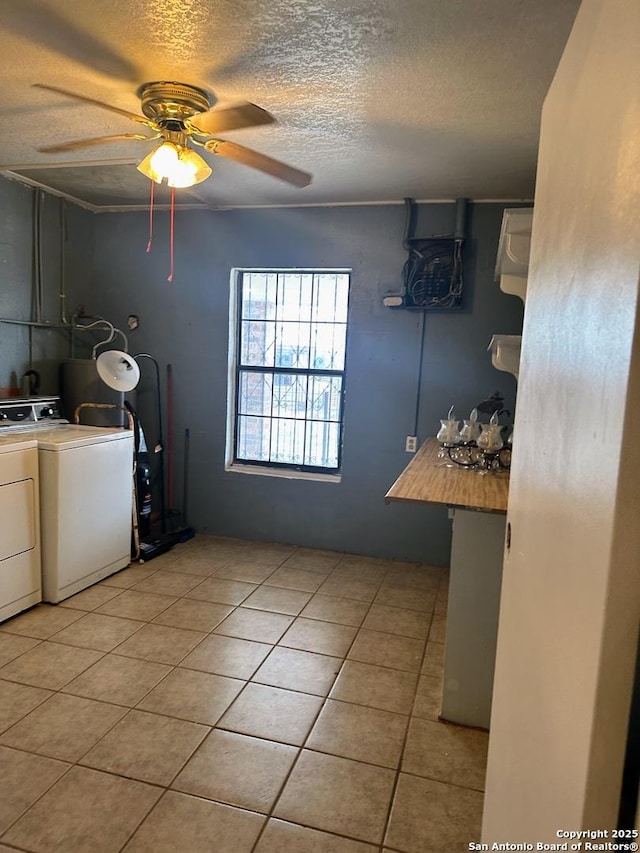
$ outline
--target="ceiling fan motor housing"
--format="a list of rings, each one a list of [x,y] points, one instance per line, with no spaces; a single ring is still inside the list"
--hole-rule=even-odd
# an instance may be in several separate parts
[[[193,116],[208,111],[215,102],[215,98],[203,89],[182,83],[157,81],[144,84],[136,91],[141,100],[142,111],[146,117],[161,125],[170,122],[184,122]]]

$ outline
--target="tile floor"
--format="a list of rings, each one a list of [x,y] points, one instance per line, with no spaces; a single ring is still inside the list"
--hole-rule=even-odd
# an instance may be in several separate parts
[[[447,588],[447,572],[433,567],[285,546],[200,536],[143,566],[130,567],[57,606],[42,605],[0,625],[0,853],[15,850],[43,853],[354,853],[458,853],[479,837],[487,741],[487,734],[438,722]]]

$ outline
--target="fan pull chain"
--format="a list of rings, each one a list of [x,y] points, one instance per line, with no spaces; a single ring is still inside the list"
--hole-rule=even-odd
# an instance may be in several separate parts
[[[150,253],[152,247],[153,227],[154,194],[154,188],[155,184],[152,179],[150,182],[151,187],[150,192],[150,199],[149,222],[149,238],[146,250],[147,253]]]
[[[175,195],[175,188],[172,186],[170,200],[170,272],[166,281],[173,282],[174,272],[174,243]],[[149,238],[146,250],[148,254],[152,249],[153,229],[154,195],[154,182],[150,181],[151,186],[150,193],[149,224]]]
[[[173,281],[174,269],[174,224],[175,202],[175,188],[172,186],[171,191],[170,218],[170,273],[167,280],[171,283]]]

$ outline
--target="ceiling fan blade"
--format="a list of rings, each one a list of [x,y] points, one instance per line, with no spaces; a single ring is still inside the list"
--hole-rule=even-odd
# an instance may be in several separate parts
[[[121,115],[134,121],[156,129],[155,123],[143,116],[105,103],[98,100],[47,84],[35,83],[34,87],[54,92],[76,100],[92,104],[99,107]]]
[[[93,71],[117,80],[133,83],[140,78],[142,72],[132,61],[124,56],[118,49],[97,38],[81,25],[72,21],[73,14],[69,10],[59,11],[53,7],[66,5],[46,2],[42,0],[3,0],[0,4],[0,31],[13,33],[37,47],[42,47],[56,54]]]
[[[153,140],[159,138],[160,134],[153,136],[149,136],[133,133],[119,134],[71,141],[64,143],[38,148],[37,150],[42,153],[58,153],[76,150],[97,145],[105,144],[121,140]]]
[[[312,179],[311,175],[239,144],[229,141],[212,139],[202,145],[210,153],[217,154],[263,172],[301,188],[310,184]]]
[[[188,125],[203,134],[215,134],[243,128],[268,124],[275,121],[274,117],[265,110],[251,103],[247,102],[233,107],[209,110],[194,116],[188,120]]]

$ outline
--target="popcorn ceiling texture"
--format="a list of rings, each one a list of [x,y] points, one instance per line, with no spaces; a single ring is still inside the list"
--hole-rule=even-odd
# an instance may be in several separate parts
[[[398,200],[407,195],[418,198],[512,198],[533,196],[540,110],[579,4],[578,0],[447,0],[235,0],[113,0],[108,4],[95,0],[3,0],[0,10],[3,51],[0,111],[3,121],[0,160],[2,166],[143,158],[147,144],[126,142],[57,156],[37,154],[38,145],[138,129],[122,117],[30,87],[36,81],[64,87],[139,113],[135,91],[142,82],[160,79],[177,80],[208,88],[222,105],[246,98],[274,113],[279,124],[225,134],[230,138],[314,173],[314,184],[300,191],[234,163],[213,157],[214,175],[189,200],[210,205]],[[73,175],[73,191],[93,203],[144,203],[148,192],[144,182],[131,189],[113,168],[97,190],[94,175]],[[55,186],[64,190],[64,169],[60,169]]]

